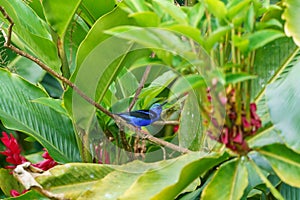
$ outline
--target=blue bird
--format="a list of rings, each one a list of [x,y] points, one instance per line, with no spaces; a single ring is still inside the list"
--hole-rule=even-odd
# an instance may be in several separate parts
[[[117,115],[124,119],[128,123],[137,127],[147,126],[151,124],[159,119],[162,111],[162,107],[165,103],[162,104],[156,103],[152,105],[149,110],[139,110],[127,112],[119,113],[115,114]]]

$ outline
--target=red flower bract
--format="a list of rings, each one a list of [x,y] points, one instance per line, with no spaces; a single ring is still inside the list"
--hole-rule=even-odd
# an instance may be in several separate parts
[[[38,163],[32,165],[34,166],[41,169],[45,171],[57,165],[58,163],[55,161],[53,159],[46,150],[46,149],[43,150],[45,151],[42,156],[44,159],[44,160]]]
[[[21,155],[21,149],[16,139],[12,134],[8,135],[7,133],[3,132],[2,133],[3,137],[1,139],[2,143],[6,146],[6,150],[1,152],[0,153],[6,156],[6,161],[9,163],[14,165],[10,166],[5,167],[13,170],[17,165],[23,164],[21,163],[27,162],[26,158]],[[32,165],[34,166],[41,169],[45,171],[53,167],[58,164],[57,162],[53,160],[53,159],[46,150],[46,149],[43,150],[45,151],[42,156],[44,160],[38,163]]]
[[[16,166],[23,163],[27,161],[26,158],[21,155],[21,149],[16,139],[12,134],[8,135],[7,133],[3,132],[2,133],[3,137],[1,139],[2,143],[6,146],[6,150],[1,152],[0,153],[6,156],[7,156],[6,159],[7,162],[13,164],[14,166],[9,166],[6,168],[15,168],[15,165]]]

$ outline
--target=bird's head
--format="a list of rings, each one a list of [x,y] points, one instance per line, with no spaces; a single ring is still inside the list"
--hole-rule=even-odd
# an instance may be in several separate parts
[[[158,114],[159,116],[161,114],[162,110],[162,104],[156,103],[152,105],[149,110],[150,110]]]

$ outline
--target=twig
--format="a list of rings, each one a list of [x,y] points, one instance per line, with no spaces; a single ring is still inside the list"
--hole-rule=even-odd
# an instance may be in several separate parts
[[[152,124],[156,125],[179,125],[179,121],[157,121]]]
[[[141,91],[144,86],[145,82],[146,81],[151,69],[151,65],[148,65],[146,68],[140,83],[138,88],[131,103],[130,104],[128,110],[128,112],[131,111],[131,110],[136,102],[138,98],[139,94],[140,96]],[[152,53],[151,56],[151,58],[154,58],[155,57],[155,53]]]
[[[31,55],[23,51],[12,45],[11,44],[11,40],[12,28],[14,24],[13,20],[10,17],[1,5],[0,7],[0,11],[3,15],[9,22],[10,24],[8,28],[8,32],[7,36],[5,32],[2,28],[1,30],[5,39],[4,47],[11,49],[13,51],[19,55],[24,57],[34,62],[38,65],[43,69],[52,75],[57,78],[70,87],[85,100],[92,105],[116,121],[129,128],[135,132],[137,131],[139,135],[140,134],[143,139],[146,139],[156,144],[161,145],[182,153],[186,153],[190,152],[190,150],[183,148],[155,137],[151,135],[146,131],[140,130],[136,131],[138,130],[133,126],[124,121],[123,119],[118,116],[113,114],[107,110],[88,96],[83,92],[72,82],[66,78],[56,72],[38,59]]]
[[[191,152],[191,151],[187,149],[173,144],[155,137],[150,134],[146,131],[139,129],[136,127],[130,124],[126,123],[126,121],[117,115],[115,115],[115,120],[117,124],[123,124],[127,127],[132,131],[138,134],[138,136],[142,138],[142,139],[146,139],[149,140],[149,141],[159,145],[164,146],[171,149],[181,153],[187,153]]]

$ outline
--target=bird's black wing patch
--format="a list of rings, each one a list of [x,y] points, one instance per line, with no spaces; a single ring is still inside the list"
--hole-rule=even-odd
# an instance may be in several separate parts
[[[134,111],[121,113],[117,114],[119,115],[129,115],[133,117],[145,119],[149,120],[153,117],[151,115],[150,117],[149,110],[136,110],[138,111]]]

